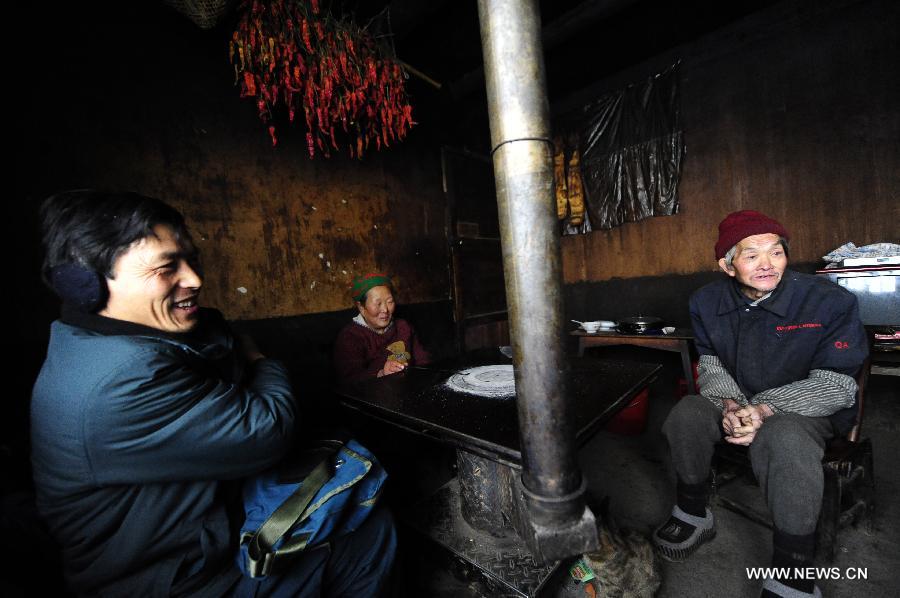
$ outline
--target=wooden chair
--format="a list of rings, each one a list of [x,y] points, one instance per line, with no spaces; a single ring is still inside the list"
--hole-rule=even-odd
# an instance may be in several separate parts
[[[856,424],[846,436],[834,438],[828,442],[822,462],[825,481],[822,505],[817,526],[817,555],[830,563],[834,558],[834,549],[838,531],[850,523],[854,524],[864,515],[867,531],[871,531],[874,511],[874,472],[871,439],[860,439],[865,403],[865,391],[868,380],[870,363],[867,359],[856,379],[858,386],[856,402],[858,412]],[[771,529],[773,525],[771,518],[768,514],[722,495],[720,489],[741,476],[753,478],[747,447],[722,443],[717,446],[713,464],[713,502],[736,513]]]

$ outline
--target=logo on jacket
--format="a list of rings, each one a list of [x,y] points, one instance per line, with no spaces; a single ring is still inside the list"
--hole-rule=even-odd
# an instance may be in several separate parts
[[[822,328],[824,326],[820,323],[798,323],[800,324],[781,325],[775,327],[776,331],[781,332],[786,332],[799,330],[804,329]]]
[[[838,350],[844,349],[848,349],[849,347],[849,343],[844,341],[835,341],[834,344],[835,348],[840,349]]]

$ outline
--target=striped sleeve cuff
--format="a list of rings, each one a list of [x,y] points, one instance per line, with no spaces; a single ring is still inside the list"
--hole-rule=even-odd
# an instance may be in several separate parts
[[[766,390],[755,395],[750,400],[751,404],[767,403],[776,412],[786,412],[813,417],[823,417],[831,415],[840,410],[853,405],[858,385],[852,377],[829,370],[817,369],[811,371],[808,378],[787,385]]]
[[[724,408],[723,399],[731,399],[743,406],[748,402],[737,383],[718,358],[711,355],[701,355],[698,364],[698,383],[700,394],[708,399],[720,409]]]

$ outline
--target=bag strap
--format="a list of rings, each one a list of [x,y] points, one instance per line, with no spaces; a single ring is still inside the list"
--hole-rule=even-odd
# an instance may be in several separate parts
[[[304,514],[307,507],[317,493],[333,475],[331,464],[332,455],[329,455],[316,466],[298,489],[280,505],[250,538],[248,546],[248,571],[252,577],[266,576],[271,572],[275,555],[274,546]]]

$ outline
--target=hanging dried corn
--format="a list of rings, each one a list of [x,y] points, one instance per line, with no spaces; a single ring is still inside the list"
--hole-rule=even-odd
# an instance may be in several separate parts
[[[574,226],[580,226],[584,220],[584,210],[585,212],[584,199],[583,184],[580,167],[580,155],[578,149],[574,149],[568,163],[567,183],[569,210],[570,208],[570,224]]]
[[[360,158],[373,140],[377,149],[403,139],[413,124],[412,109],[405,91],[405,73],[386,47],[378,44],[369,32],[346,19],[336,19],[315,0],[245,0],[241,6],[241,15],[229,45],[229,58],[235,70],[235,84],[240,86],[240,96],[255,98],[259,118],[267,125],[273,145],[277,144],[274,127],[271,123],[273,110],[283,102],[290,123],[300,115],[306,126],[307,149],[311,159],[317,153],[330,158],[330,151],[346,147],[351,157]]]
[[[568,211],[568,200],[567,187],[566,166],[565,153],[561,136],[554,139],[554,170],[555,192],[557,215],[559,220],[564,220]]]

